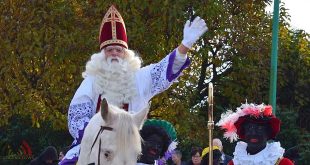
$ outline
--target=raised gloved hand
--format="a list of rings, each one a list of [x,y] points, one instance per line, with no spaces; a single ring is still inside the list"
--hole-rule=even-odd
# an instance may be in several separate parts
[[[192,23],[188,20],[185,25],[184,28],[183,33],[183,37],[182,44],[188,48],[191,48],[196,41],[205,33],[208,29],[204,20],[197,16],[193,21]]]

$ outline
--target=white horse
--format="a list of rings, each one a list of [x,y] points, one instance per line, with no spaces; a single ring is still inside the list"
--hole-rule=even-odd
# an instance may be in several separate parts
[[[112,105],[108,105],[104,99],[101,106],[102,107],[101,112],[93,116],[85,129],[83,139],[82,137],[80,155],[77,164],[80,165],[135,165],[138,157],[141,152],[141,138],[139,133],[139,129],[143,123],[149,110],[149,106],[136,114],[131,114],[117,107]]]

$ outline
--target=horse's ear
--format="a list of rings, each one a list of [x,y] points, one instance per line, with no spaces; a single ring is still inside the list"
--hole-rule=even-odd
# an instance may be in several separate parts
[[[140,128],[141,128],[144,122],[144,121],[147,117],[147,115],[149,111],[150,105],[148,105],[148,106],[143,109],[144,110],[137,112],[139,113],[133,114],[133,117],[136,125]]]
[[[109,107],[107,102],[105,98],[104,98],[101,103],[101,115],[104,120],[107,120],[108,112],[109,111],[108,108]]]

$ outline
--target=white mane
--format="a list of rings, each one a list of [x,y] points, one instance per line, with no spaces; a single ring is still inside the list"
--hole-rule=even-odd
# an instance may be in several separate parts
[[[145,117],[148,112],[148,109],[145,109],[136,114],[130,114],[127,112],[112,105],[107,106],[108,111],[103,110],[95,115],[90,121],[85,130],[83,138],[81,144],[81,149],[80,154],[77,165],[86,165],[91,163],[106,165],[135,165],[137,161],[137,158],[141,152],[141,138],[139,134],[139,129],[143,122]],[[109,130],[110,127],[114,130]],[[106,107],[103,104],[102,107]]]

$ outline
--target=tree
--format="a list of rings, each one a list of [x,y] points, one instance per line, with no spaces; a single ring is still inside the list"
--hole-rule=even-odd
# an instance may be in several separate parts
[[[218,121],[220,115],[225,108],[232,106],[234,107],[247,98],[257,101],[262,101],[268,91],[261,89],[266,88],[268,80],[268,71],[266,65],[269,61],[268,56],[270,50],[269,45],[271,38],[271,17],[265,11],[265,7],[269,1],[209,1],[205,4],[194,3],[193,8],[197,14],[207,19],[209,31],[197,45],[196,50],[191,57],[192,61],[191,67],[179,83],[176,88],[160,96],[165,99],[163,108],[155,112],[157,116],[163,117],[176,122],[182,127],[177,131],[189,139],[199,139],[201,144],[207,145],[207,116],[206,112],[207,106],[206,98],[208,97],[208,92],[207,87],[209,82],[213,82],[215,86],[215,121]],[[257,73],[257,70],[264,68],[263,73]],[[214,134],[218,135],[220,134],[217,130]],[[172,104],[170,107],[166,108],[168,104]],[[155,99],[151,104],[156,104]]]
[[[90,39],[82,38],[83,34],[89,33],[83,27],[84,22],[78,19],[73,3],[61,1],[54,1],[49,3],[45,3],[41,1],[33,1],[29,3],[25,1],[1,1],[1,40],[0,38],[1,52],[1,85],[1,114],[2,119],[0,125],[5,125],[12,115],[23,115],[31,117],[33,126],[40,127],[41,122],[47,120],[51,121],[55,129],[62,129],[66,128],[66,108],[74,90],[78,84],[74,81],[81,79],[80,75],[82,62],[87,57],[85,53],[90,50]],[[73,26],[78,24],[81,26]]]

